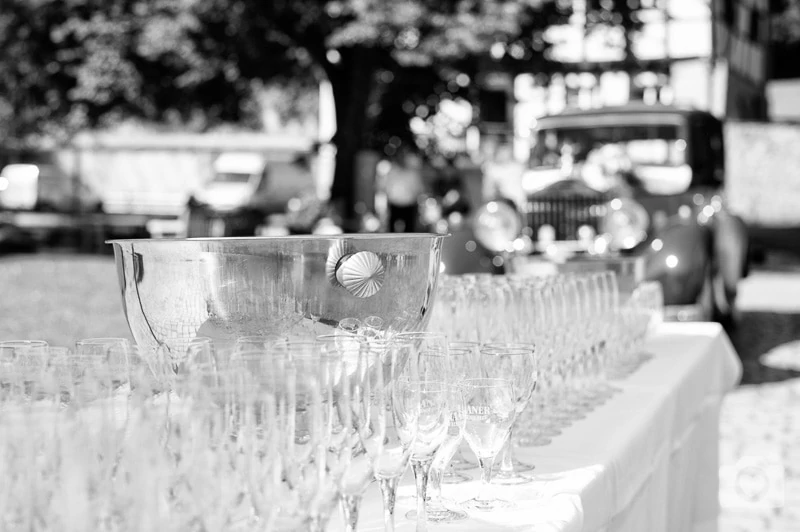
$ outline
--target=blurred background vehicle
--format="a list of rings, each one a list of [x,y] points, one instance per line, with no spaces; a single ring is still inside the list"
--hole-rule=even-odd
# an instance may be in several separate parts
[[[93,189],[74,176],[68,175],[57,163],[52,152],[44,151],[22,151],[7,153],[0,170],[0,209],[58,212],[102,212],[102,200]]]
[[[254,152],[228,152],[220,154],[214,161],[212,177],[188,198],[186,217],[187,236],[255,236],[261,227],[270,227],[271,234],[275,234],[276,227],[283,226],[287,234],[311,233],[319,219],[326,215],[323,203],[316,198],[315,162],[316,146],[303,150],[292,150],[274,151],[267,155]]]
[[[473,239],[464,243],[457,241],[445,245],[461,247],[448,255],[447,270],[464,263],[459,255],[488,254],[492,265],[481,270],[527,271],[544,274],[577,268],[582,261],[596,262],[615,257],[641,257],[644,279],[661,281],[669,316],[675,319],[706,319],[725,315],[733,308],[738,281],[747,274],[748,248],[747,230],[742,220],[725,209],[722,193],[725,165],[722,123],[709,113],[668,106],[631,105],[586,111],[573,111],[538,119],[529,167],[519,182],[521,195],[512,189],[513,198],[498,195],[477,209],[472,220]]]

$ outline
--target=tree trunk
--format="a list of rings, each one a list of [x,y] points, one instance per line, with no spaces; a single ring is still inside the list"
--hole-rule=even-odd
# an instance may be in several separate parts
[[[356,155],[362,150],[368,147],[368,134],[369,129],[368,106],[374,86],[374,75],[376,68],[375,52],[367,48],[353,48],[340,51],[342,61],[327,68],[334,94],[337,128],[333,141],[337,149],[334,177],[331,189],[331,201],[342,219],[343,228],[348,231],[358,231],[358,217],[355,209],[357,197]]]

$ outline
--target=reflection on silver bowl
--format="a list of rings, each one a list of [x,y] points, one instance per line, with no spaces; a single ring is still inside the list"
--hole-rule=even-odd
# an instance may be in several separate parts
[[[372,328],[392,332],[419,330],[427,324],[437,283],[443,236],[434,234],[372,235],[352,234],[331,236],[118,240],[112,240],[126,318],[137,344],[153,349],[173,337],[206,336],[219,341],[233,341],[236,337],[280,333],[292,336],[308,337],[329,332],[347,318],[348,327],[364,322]]]

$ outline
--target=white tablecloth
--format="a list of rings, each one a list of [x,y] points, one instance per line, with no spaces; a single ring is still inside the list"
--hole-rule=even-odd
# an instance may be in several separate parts
[[[497,487],[497,495],[516,501],[516,509],[471,515],[469,520],[443,525],[430,524],[428,529],[489,531],[494,530],[558,531],[703,532],[715,530],[718,511],[718,450],[720,405],[725,393],[735,386],[741,375],[741,364],[723,329],[714,323],[664,324],[648,341],[647,350],[654,357],[626,379],[617,383],[622,392],[565,431],[548,446],[518,450],[517,458],[536,465],[537,482],[523,486]],[[367,491],[362,507],[359,530],[383,530],[381,498],[374,482]],[[414,522],[404,517],[414,503],[413,480],[409,472],[399,491],[396,520],[397,530],[414,530]],[[461,502],[475,495],[479,485],[476,471],[476,481],[443,487],[444,496]],[[330,530],[341,530],[341,517],[334,514]]]

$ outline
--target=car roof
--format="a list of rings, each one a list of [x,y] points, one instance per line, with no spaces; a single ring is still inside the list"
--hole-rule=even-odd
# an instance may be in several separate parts
[[[658,124],[670,124],[681,125],[689,118],[693,116],[714,116],[707,112],[690,108],[659,104],[650,105],[639,102],[635,102],[620,106],[612,106],[593,109],[570,109],[558,114],[541,117],[537,121],[537,129],[553,129],[570,127],[615,126]]]

